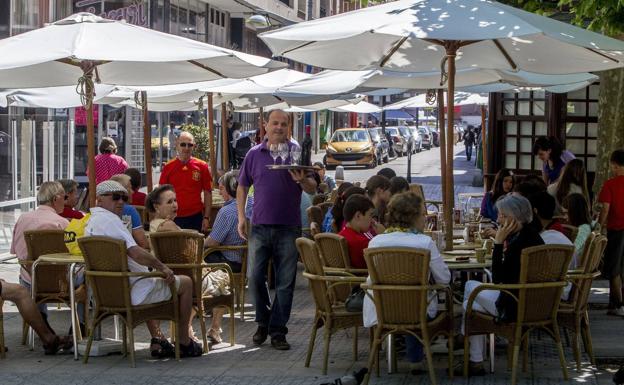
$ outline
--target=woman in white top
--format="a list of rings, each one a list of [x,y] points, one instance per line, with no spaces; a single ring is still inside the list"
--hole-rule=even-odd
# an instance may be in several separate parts
[[[368,248],[387,247],[409,247],[430,250],[430,273],[436,284],[448,284],[451,278],[450,270],[443,260],[433,240],[428,236],[423,234],[425,226],[426,213],[424,212],[422,198],[413,192],[399,193],[392,197],[387,208],[387,227],[384,233],[376,236],[370,241]],[[420,362],[423,358],[422,347],[418,341],[412,336],[406,336],[407,359],[412,363]],[[375,306],[372,300],[366,295],[363,306],[363,321],[365,327],[371,327],[377,324],[377,318]],[[435,318],[437,311],[437,299],[434,295],[428,306],[427,314],[429,318]]]

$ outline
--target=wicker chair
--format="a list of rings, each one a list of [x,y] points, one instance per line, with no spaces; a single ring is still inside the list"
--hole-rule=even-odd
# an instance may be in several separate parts
[[[432,360],[431,343],[437,335],[447,335],[450,347],[448,357],[449,363],[449,376],[453,376],[453,319],[452,294],[449,286],[429,284],[430,271],[429,267],[430,257],[429,250],[409,248],[368,248],[364,253],[370,275],[371,283],[361,285],[366,289],[372,291],[378,322],[374,334],[373,342],[368,362],[368,372],[363,383],[367,384],[382,341],[391,334],[404,334],[413,336],[422,342],[425,352],[431,384],[437,384]],[[427,320],[427,308],[430,301],[429,294],[431,290],[439,290],[445,293],[446,310],[439,312],[433,320]],[[379,372],[379,363],[376,368]]]
[[[36,278],[37,282],[33,282],[31,288],[34,300],[37,305],[47,303],[63,303],[69,307],[70,302],[67,266],[57,265],[42,265],[37,268]],[[30,274],[33,263],[42,255],[56,253],[67,253],[68,251],[64,242],[64,230],[30,230],[24,232],[24,238],[27,248],[28,258],[19,262]],[[23,327],[22,344],[26,344],[28,325],[23,322]],[[81,290],[81,295],[76,299],[82,302],[86,302],[86,296],[84,290]],[[32,346],[34,343],[34,332],[30,342]]]
[[[586,242],[588,244],[586,256],[581,261],[579,269],[568,273],[567,279],[573,284],[568,299],[561,302],[558,312],[558,323],[564,328],[573,332],[572,346],[578,372],[581,368],[580,345],[579,340],[582,336],[584,347],[590,358],[591,363],[595,365],[595,358],[593,352],[588,313],[587,307],[592,284],[594,279],[600,275],[600,271],[598,268],[603,253],[607,243],[606,237],[592,233]]]
[[[522,252],[519,280],[518,284],[481,284],[469,295],[465,316],[464,351],[464,375],[468,376],[468,337],[472,335],[479,335],[492,333],[504,336],[509,342],[509,348],[511,352],[511,361],[508,354],[508,363],[512,370],[511,384],[515,385],[517,381],[517,363],[521,342],[527,344],[530,331],[537,329],[544,329],[552,336],[556,343],[564,379],[568,381],[568,375],[565,358],[559,332],[557,314],[563,289],[566,284],[565,275],[574,251],[574,246],[550,245],[525,248]],[[506,293],[517,302],[517,319],[513,322],[499,322],[491,315],[473,311],[472,305],[477,295],[484,290],[496,290]],[[525,344],[525,370],[528,349]],[[491,357],[495,356],[491,350]]]
[[[2,359],[6,358],[5,347],[4,338],[3,317],[3,312],[2,310],[4,301],[0,297],[0,359]]]
[[[202,254],[204,237],[199,233],[188,231],[167,231],[165,232],[158,232],[150,234],[150,240],[154,256],[171,269],[177,275],[185,275],[190,277],[193,281],[193,305],[199,320],[202,336],[204,353],[208,351],[207,335],[202,298],[202,260],[200,260]]]
[[[355,269],[351,267],[348,246],[345,238],[337,234],[331,233],[322,233],[314,236],[314,240],[319,250],[321,260],[325,272],[331,275],[336,273],[344,275],[359,276],[368,276],[368,269]],[[344,302],[353,289],[347,285],[341,285],[335,286],[329,289],[330,293],[336,301]]]
[[[144,230],[148,231],[149,229],[149,225],[150,221],[149,218],[149,213],[145,206],[139,205],[134,205],[132,206],[136,209],[140,216],[142,224],[143,224]]]
[[[335,275],[329,276],[325,274],[315,243],[307,238],[297,238],[296,245],[305,267],[304,275],[309,281],[310,289],[315,301],[316,307],[305,364],[305,367],[309,367],[316,337],[317,329],[324,327],[324,350],[322,374],[327,375],[329,347],[332,335],[338,331],[354,327],[353,346],[354,361],[357,360],[358,327],[363,326],[362,312],[347,312],[342,304],[335,303],[329,293],[329,288],[341,285],[352,285],[364,282],[365,278],[359,278]]]
[[[171,320],[174,324],[174,330],[179,330],[179,311],[177,290],[174,284],[170,285],[172,295],[170,300],[153,304],[133,306],[131,302],[131,291],[133,284],[129,282],[129,277],[139,277],[139,280],[151,277],[164,277],[163,273],[157,272],[134,273],[128,271],[128,260],[126,246],[124,241],[107,237],[89,236],[77,240],[85,260],[85,272],[87,281],[92,291],[95,303],[94,308],[94,316],[88,328],[88,340],[84,357],[84,364],[88,362],[91,347],[95,328],[107,317],[117,315],[122,319],[125,325],[123,332],[123,353],[127,354],[129,344],[131,366],[135,368],[134,337],[133,332],[134,328],[148,320]],[[180,359],[179,343],[175,343],[175,359]]]
[[[241,271],[238,273],[232,272],[234,293],[235,295],[235,300],[240,312],[240,317],[241,321],[245,321],[245,289],[247,285],[247,262],[248,248],[247,243],[243,245],[235,246],[225,246],[211,247],[204,250],[203,254],[203,258],[215,251],[237,251],[241,252]]]
[[[574,243],[578,233],[578,227],[566,224],[562,224],[563,229],[563,233],[570,241]]]
[[[321,228],[323,221],[322,209],[318,206],[309,206],[306,210],[310,227],[310,232],[312,236],[320,233],[322,229]]]

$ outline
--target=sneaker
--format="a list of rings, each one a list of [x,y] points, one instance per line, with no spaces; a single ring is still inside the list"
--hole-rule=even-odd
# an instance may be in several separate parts
[[[468,369],[468,376],[470,377],[481,376],[485,376],[486,372],[482,362],[477,363],[470,361]],[[454,369],[454,376],[463,376],[463,363],[459,363]]]
[[[268,330],[267,328],[262,326],[258,326],[256,333],[253,336],[253,342],[255,345],[259,345],[263,344],[266,340],[268,336]]]
[[[622,306],[621,306],[615,309],[615,315],[620,316],[624,316],[624,305]]]
[[[288,350],[290,349],[290,345],[286,340],[285,336],[283,335],[275,335],[275,336],[271,338],[271,345],[277,350]]]

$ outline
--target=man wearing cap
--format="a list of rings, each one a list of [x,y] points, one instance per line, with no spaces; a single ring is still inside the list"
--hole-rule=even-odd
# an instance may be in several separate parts
[[[336,187],[336,183],[332,177],[326,174],[326,169],[325,165],[321,162],[315,162],[313,166],[314,166],[315,171],[319,174],[321,182],[321,183],[325,183],[329,188],[330,192],[334,190]]]
[[[110,179],[110,177],[116,174],[123,174],[128,167],[127,163],[123,157],[116,155],[117,151],[117,147],[113,138],[107,137],[103,137],[99,147],[100,154],[95,157],[96,183],[98,184],[103,181]]]
[[[208,230],[212,200],[212,177],[208,165],[205,161],[192,157],[193,150],[195,146],[194,138],[191,133],[183,131],[179,136],[176,142],[177,157],[167,163],[164,167],[160,177],[159,184],[170,184],[174,186],[178,202],[178,214],[174,220],[179,227],[204,232]]]
[[[175,282],[179,298],[180,330],[181,343],[180,347],[182,356],[197,356],[202,354],[201,346],[189,337],[189,331],[191,320],[192,298],[192,280],[186,275],[177,276],[166,266],[151,254],[139,246],[137,244],[120,217],[125,203],[128,199],[128,191],[117,181],[108,180],[97,185],[96,192],[97,197],[96,201],[97,207],[90,208],[91,216],[85,229],[85,236],[105,236],[125,241],[128,257],[128,269],[132,272],[149,272],[148,267],[165,274],[165,278],[129,278],[133,284],[131,292],[131,301],[133,305],[151,304],[169,300],[171,296],[170,284]]]
[[[247,154],[241,167],[237,192],[238,226],[239,235],[246,239],[249,235],[249,244],[250,288],[254,297],[258,328],[253,337],[254,344],[261,345],[270,334],[272,347],[279,350],[288,350],[290,346],[285,337],[288,331],[286,325],[290,316],[297,269],[298,254],[295,244],[295,239],[301,235],[301,218],[300,207],[302,191],[313,194],[318,186],[313,178],[302,171],[270,170],[266,166],[274,164],[269,152],[269,144],[288,143],[289,147],[295,146],[287,138],[289,115],[281,110],[273,110],[269,115],[266,128],[267,139],[252,148]],[[245,202],[249,188],[252,184],[254,188],[254,198],[251,228],[248,235],[245,214]],[[271,302],[266,279],[268,266],[270,258],[273,263],[275,282],[275,298]]]

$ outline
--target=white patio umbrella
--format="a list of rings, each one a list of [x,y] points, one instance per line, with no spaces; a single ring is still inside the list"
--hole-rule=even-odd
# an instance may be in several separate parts
[[[433,106],[427,100],[427,94],[420,94],[383,107],[383,110],[398,110],[406,108],[423,108]],[[474,93],[456,92],[454,98],[454,105],[457,106],[469,105],[473,104],[482,105],[488,104],[488,96]]]
[[[78,107],[82,105],[81,97],[76,91],[76,86],[60,86],[58,87],[30,88],[24,89],[0,89],[0,107],[14,106],[15,107],[68,108]],[[115,86],[103,84],[96,84],[94,92],[95,97],[93,102],[98,103],[98,99],[109,95],[115,88]],[[124,100],[120,98],[114,99],[110,98],[111,101],[121,101]]]
[[[242,77],[251,76],[284,67],[283,63],[214,46],[118,21],[109,20],[87,13],[78,13],[42,28],[0,40],[0,85],[5,88],[22,88],[79,85],[83,103],[87,108],[87,133],[90,204],[95,203],[95,148],[92,115],[93,83],[148,86],[152,85],[203,81],[231,77]],[[145,148],[150,148],[149,128],[145,127]],[[151,168],[151,152],[146,150],[146,169]],[[143,98],[137,98],[145,106],[146,98],[143,92]],[[151,173],[148,171],[148,186],[151,186]]]
[[[624,66],[624,42],[492,1],[474,0],[399,0],[330,17],[301,23],[259,35],[275,55],[326,68],[345,70],[383,69],[405,72],[425,72],[438,70],[442,62],[442,83],[448,84],[448,115],[447,136],[453,133],[453,109],[456,69],[482,68],[515,71],[521,70],[546,74],[566,74],[605,70]],[[454,192],[452,172],[446,172],[445,209],[447,248],[452,249],[452,205]],[[447,143],[447,168],[452,168],[453,147],[450,139]]]

